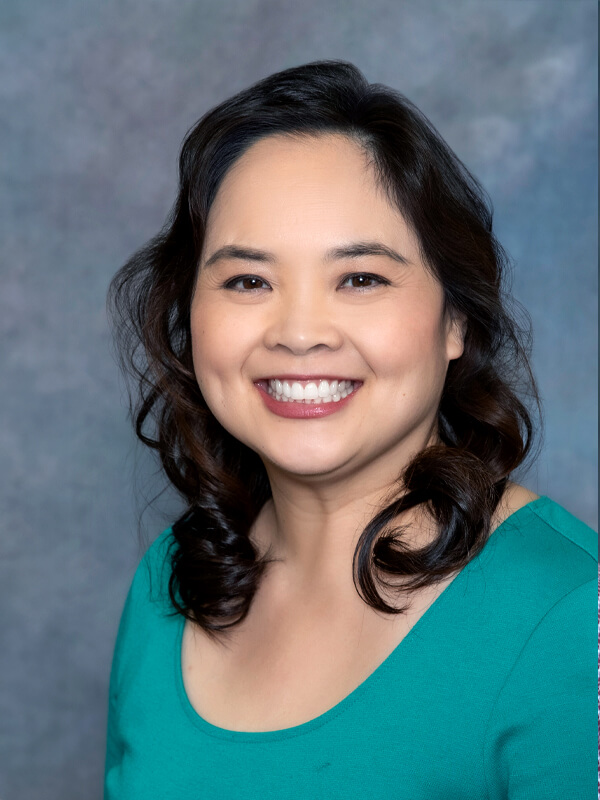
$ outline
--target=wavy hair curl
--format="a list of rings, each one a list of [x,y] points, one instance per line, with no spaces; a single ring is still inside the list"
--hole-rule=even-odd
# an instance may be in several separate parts
[[[110,283],[108,302],[123,370],[135,377],[135,394],[130,394],[130,408],[138,439],[158,453],[166,476],[188,505],[175,524],[169,590],[175,612],[195,621],[212,636],[244,620],[269,559],[250,540],[249,531],[271,491],[264,465],[256,453],[229,434],[214,417],[201,394],[193,369],[190,330],[190,307],[209,211],[223,177],[240,156],[259,139],[276,134],[305,135],[341,133],[358,142],[367,153],[388,196],[417,234],[423,259],[443,287],[446,309],[467,319],[463,356],[450,362],[438,414],[439,443],[417,454],[399,477],[388,502],[363,530],[354,553],[353,572],[356,589],[365,602],[384,613],[401,613],[409,607],[387,602],[380,590],[397,590],[401,578],[403,593],[430,585],[465,566],[486,544],[493,515],[510,475],[531,452],[534,430],[531,409],[540,410],[539,396],[529,362],[531,339],[528,317],[519,325],[503,286],[508,258],[492,232],[492,208],[482,188],[425,117],[408,99],[388,87],[369,83],[354,65],[339,61],[321,61],[285,70],[266,78],[209,111],[187,134],[181,149],[179,194],[164,229],[126,262]],[[403,528],[392,524],[400,513],[421,505],[431,513],[439,533],[430,544],[414,551],[402,540]]]

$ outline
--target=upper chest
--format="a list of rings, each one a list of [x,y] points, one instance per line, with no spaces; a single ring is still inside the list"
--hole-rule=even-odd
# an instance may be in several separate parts
[[[257,604],[243,623],[228,640],[214,641],[196,626],[186,622],[182,643],[181,666],[185,690],[191,705],[202,718],[216,726],[231,730],[260,731],[280,729],[302,724],[321,715],[340,702],[369,677],[397,647],[455,577],[451,576],[435,586],[413,594],[409,611],[398,615],[381,615],[362,602],[354,608],[327,608],[309,613],[298,610],[286,615],[280,615]]]

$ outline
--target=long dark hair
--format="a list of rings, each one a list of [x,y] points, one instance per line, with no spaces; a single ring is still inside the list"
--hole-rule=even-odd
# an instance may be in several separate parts
[[[528,359],[530,329],[509,313],[502,279],[508,260],[492,231],[492,211],[482,188],[418,109],[403,96],[383,85],[369,84],[357,68],[346,62],[321,61],[283,71],[264,79],[208,112],[188,133],[181,149],[179,194],[165,228],[121,268],[110,283],[109,302],[123,367],[136,377],[137,394],[130,404],[138,438],[158,453],[166,476],[188,504],[185,512],[173,525],[172,573],[169,588],[174,609],[213,634],[239,623],[246,615],[269,558],[257,552],[248,532],[271,492],[265,468],[258,455],[227,432],[211,413],[198,387],[193,367],[190,334],[190,305],[210,207],[227,170],[254,142],[269,135],[341,133],[360,143],[372,160],[381,186],[418,236],[423,258],[443,287],[446,309],[467,319],[463,355],[450,364],[437,417],[440,443],[419,453],[399,476],[393,495],[362,532],[354,556],[354,582],[362,600],[380,611],[399,614],[409,606],[385,601],[380,590],[401,586],[403,593],[432,584],[464,566],[482,549],[489,535],[491,520],[511,474],[531,451],[534,426],[528,404],[539,411],[539,399]],[[418,550],[409,549],[394,521],[401,512],[422,504],[431,513],[439,532],[434,541]]]

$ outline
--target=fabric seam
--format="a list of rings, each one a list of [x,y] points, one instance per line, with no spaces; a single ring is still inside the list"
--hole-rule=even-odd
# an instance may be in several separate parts
[[[538,513],[537,508],[532,508],[531,511],[538,519],[548,525],[551,529],[570,542],[583,552],[594,561],[597,562],[598,559],[584,547],[572,538],[565,532],[556,527],[553,523]]]

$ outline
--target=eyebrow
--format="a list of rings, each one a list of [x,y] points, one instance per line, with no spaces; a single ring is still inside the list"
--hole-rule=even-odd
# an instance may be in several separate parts
[[[325,261],[328,262],[346,259],[360,258],[366,256],[386,256],[399,263],[405,265],[411,264],[406,258],[391,248],[379,242],[373,241],[363,241],[329,249],[325,255]],[[207,268],[222,260],[232,259],[272,264],[276,263],[276,258],[273,254],[257,249],[232,245],[227,245],[220,248],[207,259],[202,268]]]

